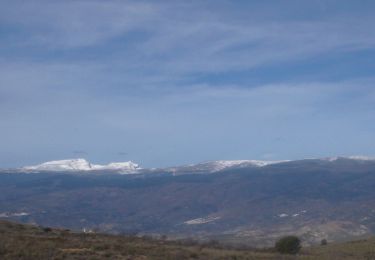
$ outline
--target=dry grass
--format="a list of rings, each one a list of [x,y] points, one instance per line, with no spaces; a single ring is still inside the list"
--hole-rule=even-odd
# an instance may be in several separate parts
[[[135,237],[104,235],[106,234],[92,234],[74,233],[59,229],[48,230],[33,226],[23,225],[0,221],[0,259],[163,259],[163,260],[174,259],[286,259],[375,259],[375,240],[367,240],[342,244],[338,244],[304,249],[299,256],[283,256],[268,250],[259,251],[226,249],[218,246],[213,247],[205,245],[186,245],[179,243],[160,240],[155,240]]]

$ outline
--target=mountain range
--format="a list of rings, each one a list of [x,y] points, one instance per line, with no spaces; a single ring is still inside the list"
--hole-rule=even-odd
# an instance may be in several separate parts
[[[251,167],[263,167],[268,165],[277,164],[288,162],[292,162],[289,160],[269,161],[255,160],[225,160],[209,161],[196,164],[185,165],[181,166],[164,168],[141,168],[138,164],[131,161],[123,162],[113,162],[106,165],[93,164],[82,158],[72,159],[50,161],[35,165],[12,169],[6,169],[16,172],[24,173],[29,172],[94,172],[111,171],[114,173],[126,174],[133,173],[142,173],[159,172],[161,171],[175,173],[209,173],[218,172],[229,169]],[[319,159],[318,160],[334,162],[339,159],[344,159],[362,161],[375,161],[375,158],[364,156],[349,156],[347,157],[330,157]],[[0,172],[5,170],[0,170]]]
[[[201,240],[217,239],[227,243],[244,243],[256,246],[270,246],[278,237],[288,234],[294,234],[300,236],[305,244],[315,244],[326,238],[330,242],[369,236],[375,233],[375,159],[366,157],[332,157],[320,159],[309,159],[293,161],[263,161],[249,160],[227,161],[213,161],[190,165],[157,169],[142,168],[137,164],[130,162],[101,165],[92,164],[83,159],[78,159],[49,162],[34,166],[1,170],[0,179],[0,218],[10,219],[47,226],[62,227],[80,230],[98,230],[102,232],[160,236],[165,235],[171,238],[185,238],[190,237]]]

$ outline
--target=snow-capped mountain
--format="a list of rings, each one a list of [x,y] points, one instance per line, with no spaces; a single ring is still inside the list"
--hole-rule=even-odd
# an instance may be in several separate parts
[[[125,162],[115,162],[104,165],[97,164],[93,164],[84,159],[75,159],[51,161],[31,166],[27,166],[13,170],[16,172],[86,172],[94,171],[98,172],[103,171],[109,171],[122,174],[139,173],[169,173],[174,175],[187,174],[203,174],[214,173],[233,169],[244,168],[259,168],[282,163],[298,163],[304,161],[309,161],[325,163],[340,163],[341,161],[365,163],[370,163],[375,162],[375,157],[357,156],[337,156],[339,157],[315,158],[300,160],[265,161],[259,160],[224,160],[210,161],[194,164],[163,168],[143,169],[137,164],[131,161]]]
[[[174,173],[195,172],[201,172],[212,173],[221,171],[233,168],[258,167],[262,167],[273,164],[287,162],[289,161],[270,161],[250,160],[220,160],[216,161],[211,161],[188,165],[185,166],[173,167],[166,169],[170,172]]]
[[[27,170],[36,171],[84,171],[91,170],[92,166],[89,162],[84,159],[70,159],[68,160],[59,160],[46,162],[38,165],[30,166],[26,166],[21,169]]]
[[[52,161],[46,162],[38,165],[22,167],[20,170],[31,171],[52,171],[56,172],[63,171],[86,171],[105,170],[116,171],[122,173],[133,173],[140,169],[139,165],[130,161],[124,162],[110,163],[106,165],[92,164],[86,160],[81,158],[79,159],[73,159]]]
[[[139,165],[130,161],[126,162],[116,162],[105,165],[93,164],[84,159],[80,158],[81,159],[74,159],[50,161],[36,165],[23,167],[19,169],[19,171],[34,172],[44,171],[59,172],[67,172],[98,171],[113,171],[121,173],[140,173],[142,169],[142,172],[155,171],[150,169],[145,169],[140,168]],[[213,173],[232,168],[257,167],[263,167],[271,164],[275,164],[288,161],[270,161],[248,160],[220,160],[216,161],[211,161],[194,164],[163,169],[155,169],[161,171],[173,173]]]
[[[124,233],[137,232],[144,234],[167,234],[171,236],[190,237],[194,236],[208,240],[214,237],[223,237],[250,244],[265,243],[270,246],[274,245],[274,239],[286,234],[298,234],[309,244],[319,243],[323,238],[333,241],[350,238],[358,238],[375,234],[375,160],[370,157],[342,157],[316,158],[288,161],[259,161],[249,160],[227,161],[213,161],[171,168],[157,169],[140,169],[129,162],[100,165],[91,164],[85,160],[78,159],[49,162],[19,170],[0,170],[0,188],[3,203],[0,203],[0,217],[45,225],[53,224],[60,227],[100,229],[104,232]],[[83,221],[81,216],[92,216]],[[112,174],[123,174],[116,177]]]
[[[268,165],[280,163],[285,162],[287,162],[287,160],[281,161],[271,161],[251,160],[230,160],[228,161],[224,160],[221,160],[217,161],[208,162],[205,164],[211,164],[214,168],[212,169],[216,171],[221,170],[230,167],[239,167],[237,166],[246,167],[250,166],[259,167],[263,167]]]
[[[174,174],[197,173],[211,173],[220,172],[226,170],[242,168],[255,167],[259,168],[282,163],[299,163],[297,162],[308,160],[332,163],[337,162],[341,160],[348,160],[354,162],[375,162],[375,157],[361,156],[336,156],[338,157],[319,158],[315,158],[299,160],[283,160],[273,161],[251,160],[225,160],[209,161],[196,164],[185,165],[183,166],[171,167],[163,170],[170,172]]]

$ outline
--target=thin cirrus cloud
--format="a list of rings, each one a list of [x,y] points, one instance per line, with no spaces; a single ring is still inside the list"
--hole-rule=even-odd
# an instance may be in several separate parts
[[[18,44],[47,46],[51,48],[75,48],[93,45],[102,43],[114,37],[128,32],[140,26],[145,17],[152,15],[153,11],[151,5],[147,4],[132,3],[112,1],[29,1],[8,1],[3,7],[1,13],[1,19],[3,23],[10,26],[14,26],[23,30],[23,36],[26,41]]]
[[[109,161],[118,156],[118,151],[127,150],[127,157],[147,166],[163,166],[213,159],[288,159],[339,154],[375,153],[372,148],[374,103],[373,79],[375,34],[371,28],[374,18],[370,11],[374,6],[370,1],[360,5],[345,1],[286,1],[281,5],[277,0],[266,4],[256,1],[188,1],[42,1],[2,1],[0,11],[0,135],[2,144],[0,162],[4,166],[15,166],[51,159],[66,158],[76,150],[85,150],[92,160],[100,163]]]

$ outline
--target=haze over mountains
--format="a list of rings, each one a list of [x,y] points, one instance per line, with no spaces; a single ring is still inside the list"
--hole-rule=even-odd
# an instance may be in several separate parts
[[[208,161],[195,164],[164,168],[151,168],[149,169],[140,167],[140,165],[131,161],[123,162],[113,162],[106,165],[93,164],[82,158],[72,159],[49,161],[36,165],[23,167],[14,169],[18,172],[46,172],[50,171],[55,172],[62,172],[66,171],[70,172],[93,171],[112,171],[124,174],[133,173],[144,173],[150,171],[161,171],[161,170],[175,173],[179,172],[196,173],[200,172],[203,173],[208,173],[217,172],[233,168],[256,167],[263,167],[268,165],[292,162],[291,160],[268,161],[260,160],[226,160]],[[344,159],[362,161],[375,161],[375,157],[361,156],[349,156],[345,157],[330,157],[318,159],[304,159],[307,160],[319,160],[332,162],[340,159]]]
[[[330,158],[275,162],[265,162],[249,160],[233,161],[213,161],[192,165],[162,169],[143,169],[136,164],[129,162],[104,166],[96,166],[81,159],[49,162],[36,166],[10,170],[2,170],[0,176],[0,187],[2,195],[0,199],[0,217],[48,226],[58,226],[81,230],[99,230],[104,232],[159,235],[166,235],[172,238],[218,239],[230,243],[250,243],[257,246],[271,246],[278,237],[287,234],[295,234],[300,236],[306,244],[318,243],[324,238],[331,242],[351,239],[375,234],[375,159],[364,157],[334,157]],[[112,166],[122,165],[117,168]]]

